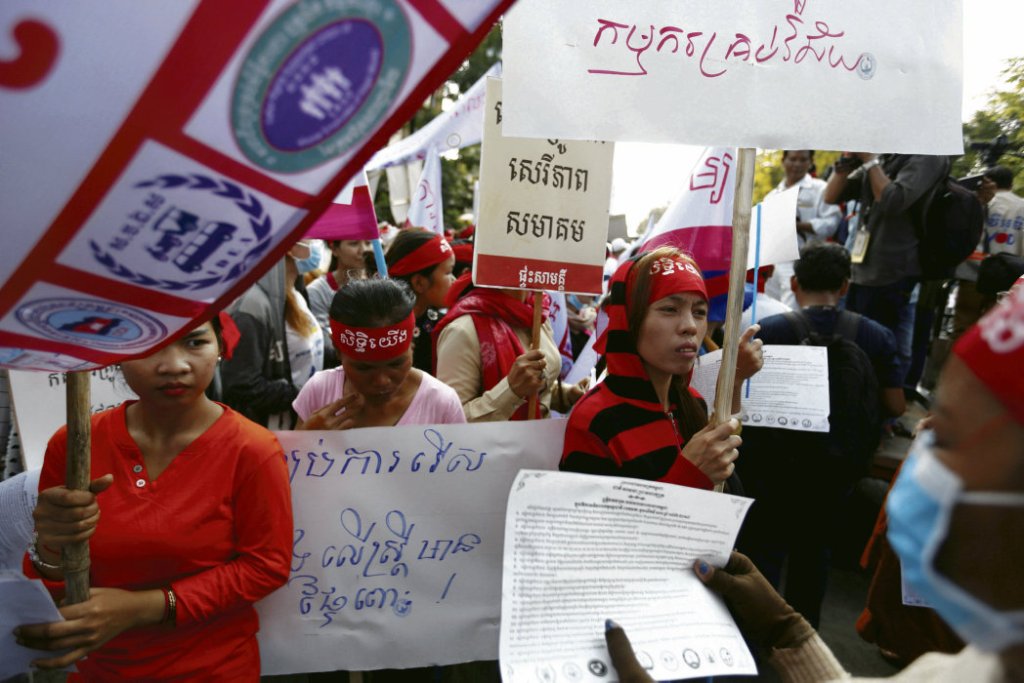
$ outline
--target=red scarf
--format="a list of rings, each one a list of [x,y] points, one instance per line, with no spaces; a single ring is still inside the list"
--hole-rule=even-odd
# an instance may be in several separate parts
[[[500,290],[481,288],[471,288],[457,300],[433,330],[432,337],[435,348],[435,374],[436,370],[436,345],[442,331],[449,323],[464,315],[470,315],[479,339],[481,362],[483,391],[488,391],[508,375],[516,358],[526,352],[513,328],[533,329],[533,309],[531,305],[513,298]],[[527,404],[523,404],[512,416],[512,420],[527,420]],[[550,300],[545,296],[542,321],[547,319]],[[538,401],[536,418],[540,417],[540,405]]]

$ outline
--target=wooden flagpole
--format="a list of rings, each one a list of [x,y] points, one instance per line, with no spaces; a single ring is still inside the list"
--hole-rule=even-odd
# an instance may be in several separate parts
[[[729,276],[729,288],[724,333],[722,365],[717,379],[715,402],[711,422],[717,425],[727,422],[732,416],[731,406],[736,369],[745,283],[746,264],[748,250],[756,150],[752,148],[739,148],[733,207],[732,228],[732,246]],[[716,484],[715,491],[722,491],[725,484]]]
[[[543,292],[538,290],[534,292],[533,301],[533,319],[530,350],[534,350],[539,349],[540,341],[542,317],[543,297]],[[535,419],[537,412],[539,397],[539,393],[535,393],[529,398],[527,419]]]
[[[79,371],[66,373],[67,401],[67,447],[66,484],[69,489],[87,490],[90,482],[91,452],[90,371]],[[89,575],[90,561],[88,540],[63,546],[62,552],[66,589],[66,605],[84,602],[89,597]]]

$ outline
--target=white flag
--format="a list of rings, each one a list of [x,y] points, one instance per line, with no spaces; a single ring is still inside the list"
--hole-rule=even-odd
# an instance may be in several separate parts
[[[441,171],[440,158],[437,148],[431,148],[428,152],[419,181],[414,191],[407,219],[406,224],[413,227],[423,228],[443,235],[444,231],[443,216],[443,206],[441,190]]]

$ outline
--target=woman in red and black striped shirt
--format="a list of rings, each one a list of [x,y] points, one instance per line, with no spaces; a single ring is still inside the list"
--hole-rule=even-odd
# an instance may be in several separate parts
[[[618,268],[610,283],[609,324],[604,340],[608,377],[578,402],[568,421],[561,470],[660,481],[707,489],[731,477],[741,441],[735,419],[718,426],[709,426],[706,402],[688,383],[707,329],[708,296],[702,276],[693,259],[674,248],[663,248],[633,257]],[[750,341],[758,328],[753,325],[741,337],[732,407],[734,414],[740,411],[740,386],[761,368],[763,357],[760,340]]]

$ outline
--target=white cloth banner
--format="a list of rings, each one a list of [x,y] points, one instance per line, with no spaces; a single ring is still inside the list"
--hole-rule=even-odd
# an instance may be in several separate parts
[[[465,92],[461,94],[451,109],[442,113],[411,135],[401,139],[376,153],[367,164],[367,170],[376,170],[424,159],[432,147],[444,152],[453,149],[461,149],[481,142],[483,125],[487,77],[501,77],[501,62],[495,64]]]
[[[0,266],[0,366],[16,369],[86,370],[144,354],[226,306],[273,265],[331,203],[344,185],[481,40],[495,19],[513,1],[299,0],[142,2],[111,0],[100,3],[42,3],[30,0],[0,2],[0,150],[0,219],[5,239]]]
[[[521,683],[616,680],[604,639],[605,619],[613,619],[626,629],[639,661],[656,681],[704,676],[756,674],[756,667],[740,632],[722,599],[699,582],[691,567],[699,557],[721,568],[728,560],[751,499],[658,482],[580,474],[523,471],[518,475],[509,495],[506,525],[500,653],[503,681]]]
[[[578,1],[520,0],[505,19],[503,52],[506,84],[505,135],[525,137],[729,145],[775,149],[806,148],[936,154],[961,154],[962,0],[915,0],[845,3],[816,0],[747,0],[725,3],[714,0]]]
[[[296,533],[289,583],[257,604],[263,674],[409,667],[497,658],[505,509],[510,486],[520,468],[555,469],[561,456],[565,422],[560,420],[396,427],[327,432],[278,432],[290,469]]]
[[[442,190],[441,181],[441,168],[439,152],[435,147],[428,151],[416,188],[414,188],[406,223],[413,227],[422,228],[444,235]]]

